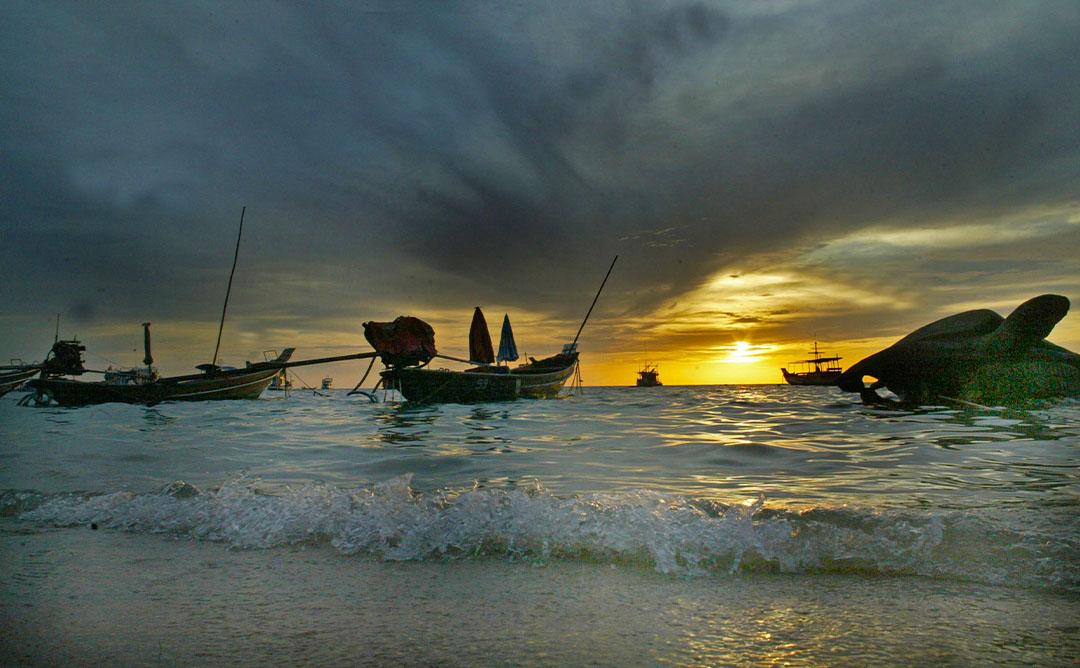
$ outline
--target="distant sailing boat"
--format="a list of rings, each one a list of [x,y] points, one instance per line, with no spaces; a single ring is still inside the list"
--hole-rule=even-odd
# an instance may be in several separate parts
[[[842,358],[838,356],[825,356],[819,351],[817,342],[815,340],[811,358],[792,362],[793,365],[802,365],[803,371],[790,372],[785,368],[780,368],[787,384],[809,386],[826,386],[835,385],[842,373],[842,368],[837,362]]]
[[[636,387],[657,387],[662,385],[659,379],[658,366],[654,363],[650,364],[647,360],[648,356],[647,344],[644,347],[645,352],[644,356],[646,360],[641,370],[638,371],[638,377],[636,381]]]

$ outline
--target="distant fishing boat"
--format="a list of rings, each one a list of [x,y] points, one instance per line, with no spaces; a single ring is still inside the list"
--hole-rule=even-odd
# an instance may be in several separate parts
[[[428,324],[416,318],[400,317],[392,323],[364,323],[365,335],[388,368],[381,373],[380,383],[388,390],[397,390],[409,401],[421,403],[465,403],[512,400],[520,398],[555,398],[577,369],[579,358],[577,342],[615,264],[616,255],[573,341],[564,345],[560,353],[543,359],[530,358],[528,363],[511,368],[502,364],[518,360],[518,354],[508,316],[504,317],[498,356],[495,355],[483,312],[476,306],[470,330],[470,354],[468,360],[439,355],[434,346],[434,332]],[[425,368],[436,357],[477,365],[463,371]]]
[[[803,370],[791,372],[786,368],[780,368],[784,378],[788,384],[806,386],[828,386],[836,384],[843,370],[837,362],[843,358],[836,356],[826,356],[819,351],[818,345],[815,340],[813,349],[810,351],[812,358],[792,362],[791,365],[800,365]]]
[[[641,370],[638,371],[638,376],[636,383],[636,387],[655,387],[662,386],[662,383],[659,379],[658,365],[646,363]]]
[[[321,380],[321,390],[327,390],[331,389],[333,382],[333,378],[328,376]]]

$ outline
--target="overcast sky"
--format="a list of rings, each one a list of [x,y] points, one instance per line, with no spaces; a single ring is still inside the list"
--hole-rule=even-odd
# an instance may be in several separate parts
[[[1058,2],[371,2],[325,3],[195,2],[171,3],[9,2],[0,3],[0,342],[0,356],[42,357],[51,342],[53,317],[104,357],[133,364],[142,320],[154,320],[162,369],[181,370],[210,358],[241,207],[247,205],[245,232],[223,348],[239,359],[270,347],[299,344],[301,357],[361,347],[360,322],[408,313],[434,322],[441,350],[461,353],[472,305],[483,305],[496,325],[508,311],[528,353],[550,353],[574,331],[613,255],[622,256],[581,347],[597,364],[594,382],[616,381],[647,352],[668,364],[672,382],[760,380],[723,358],[735,341],[747,341],[782,361],[816,337],[857,356],[930,320],[971,307],[1008,311],[1025,298],[1049,291],[1080,299],[1080,2]],[[1065,345],[1080,346],[1080,327],[1073,313],[1050,338]]]

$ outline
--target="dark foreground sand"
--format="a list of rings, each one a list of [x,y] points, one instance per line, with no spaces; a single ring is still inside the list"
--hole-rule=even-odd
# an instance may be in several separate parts
[[[620,665],[766,663],[853,665],[882,664],[1009,664],[1072,665],[1080,654],[1080,600],[1073,594],[938,581],[914,577],[899,578],[838,575],[668,577],[637,567],[561,561],[541,565],[488,559],[456,562],[388,563],[341,555],[325,545],[245,551],[165,536],[82,529],[33,530],[6,519],[0,531],[0,663],[7,665],[243,665],[293,663],[337,665]]]

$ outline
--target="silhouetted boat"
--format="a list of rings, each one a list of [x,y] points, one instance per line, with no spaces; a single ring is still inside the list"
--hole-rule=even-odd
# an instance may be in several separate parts
[[[165,401],[191,401],[245,399],[256,399],[287,368],[375,357],[376,353],[369,352],[305,360],[290,361],[295,348],[287,348],[273,359],[255,363],[247,362],[243,368],[226,367],[210,364],[197,365],[201,373],[161,378],[154,367],[150,349],[149,323],[144,323],[145,367],[127,370],[91,371],[84,368],[82,353],[86,348],[78,341],[57,341],[41,366],[42,376],[26,382],[36,393],[23,400],[41,405],[80,406],[113,402],[153,405]],[[87,373],[104,373],[103,381],[85,381],[69,378]]]
[[[152,405],[165,401],[182,401],[257,398],[280,372],[295,350],[287,347],[275,360],[248,364],[243,368],[224,368],[209,364],[200,365],[201,373],[170,377],[159,377],[152,367],[127,371],[110,371],[102,381],[81,381],[64,376],[85,374],[81,353],[85,348],[76,341],[57,341],[46,361],[46,373],[45,377],[31,379],[26,384],[36,392],[35,400],[39,404],[54,404],[71,407],[114,402]],[[147,360],[151,356],[147,346]]]
[[[519,398],[555,398],[577,369],[579,357],[577,342],[617,260],[616,255],[572,342],[564,345],[561,353],[539,360],[530,358],[529,363],[512,368],[494,363],[517,360],[518,355],[508,317],[504,317],[499,354],[496,358],[484,317],[479,307],[475,309],[470,331],[470,354],[468,360],[439,355],[434,346],[434,332],[428,324],[416,318],[400,317],[392,323],[364,323],[365,336],[388,368],[381,373],[380,383],[385,389],[398,391],[409,401],[421,403],[465,403],[512,400]],[[463,371],[425,368],[436,357],[477,365]]]
[[[76,340],[56,342],[42,366],[41,378],[31,379],[27,384],[35,390],[35,394],[23,400],[43,405],[79,406],[115,402],[153,405],[165,401],[192,401],[258,398],[275,379],[283,376],[286,368],[356,359],[374,358],[376,353],[362,353],[290,362],[294,348],[287,348],[274,359],[256,363],[247,362],[244,368],[223,367],[217,364],[219,350],[233,276],[235,272],[242,234],[245,207],[242,211],[239,230],[212,362],[195,366],[202,373],[162,378],[158,375],[151,352],[150,322],[143,323],[145,353],[142,367],[128,370],[110,370],[106,372],[93,372],[85,369],[82,353],[86,349]],[[81,375],[85,373],[104,373],[103,381],[82,381],[65,377]]]
[[[781,368],[784,379],[788,384],[806,386],[828,386],[836,384],[843,371],[840,365],[836,364],[842,358],[837,356],[825,356],[819,352],[817,343],[815,340],[811,359],[795,361],[791,364],[803,365],[803,370],[792,372],[785,368]]]
[[[578,360],[578,353],[572,344],[567,344],[562,353],[513,368],[493,366],[478,367],[462,371],[416,367],[400,367],[388,369],[381,374],[385,388],[399,391],[407,400],[420,403],[467,403],[511,400],[519,398],[554,398],[573,374]]]
[[[658,367],[654,364],[651,365],[646,363],[642,369],[638,371],[638,377],[636,383],[636,387],[653,387],[662,386],[659,376]]]
[[[321,382],[321,390],[327,390],[331,389],[333,382],[333,377],[324,377]]]

